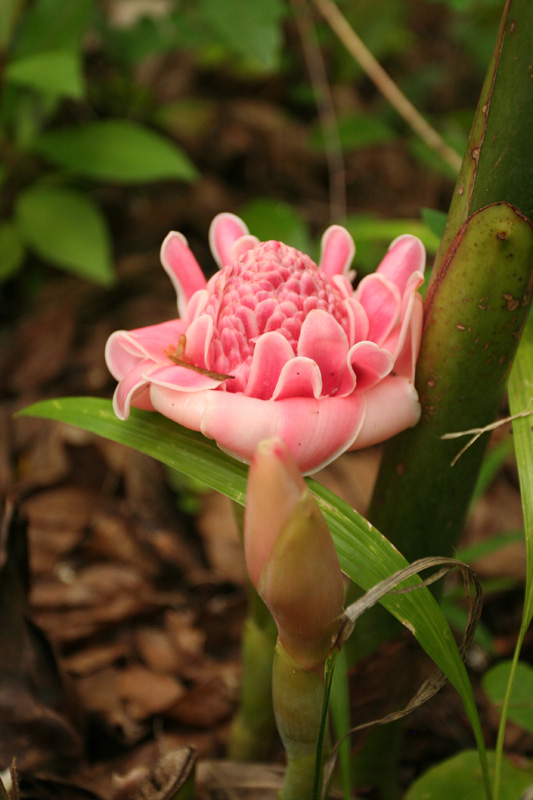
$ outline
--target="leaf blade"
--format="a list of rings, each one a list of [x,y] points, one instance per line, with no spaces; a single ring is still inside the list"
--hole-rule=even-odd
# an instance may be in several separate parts
[[[38,256],[65,270],[103,285],[110,285],[114,279],[111,258],[111,244],[106,222],[98,206],[82,193],[59,186],[37,183],[19,195],[15,209],[15,219],[22,239]]]
[[[74,52],[66,50],[57,50],[34,54],[10,62],[6,67],[4,75],[6,81],[55,96],[64,96],[79,100],[83,98],[85,91],[80,55]]]
[[[126,183],[134,183],[172,179],[193,182],[197,176],[196,169],[183,151],[168,139],[150,129],[128,120],[111,119],[86,124],[80,127],[71,126],[43,134],[34,144],[34,151],[40,155],[72,173],[95,180],[114,181]]]

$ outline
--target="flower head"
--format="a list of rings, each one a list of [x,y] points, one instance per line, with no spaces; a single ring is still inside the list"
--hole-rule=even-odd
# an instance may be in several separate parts
[[[423,279],[425,252],[420,240],[408,235],[395,239],[376,273],[363,278],[354,292],[349,271],[355,248],[349,233],[339,226],[332,226],[324,233],[319,267],[300,251],[277,241],[258,242],[238,217],[225,213],[214,218],[210,231],[211,248],[220,270],[207,282],[183,235],[171,232],[162,245],[161,260],[177,291],[180,317],[157,325],[112,334],[105,349],[108,367],[119,383],[113,400],[117,416],[126,419],[132,406],[159,411],[184,426],[202,432],[237,457],[250,462],[259,440],[276,436],[283,438],[303,473],[314,472],[346,450],[375,444],[416,423],[421,413],[413,381],[421,334],[422,300],[417,290]]]

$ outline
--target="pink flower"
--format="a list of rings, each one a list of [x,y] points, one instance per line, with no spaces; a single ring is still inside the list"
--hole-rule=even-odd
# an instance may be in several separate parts
[[[385,440],[417,422],[421,411],[413,382],[421,335],[422,300],[417,290],[423,280],[425,253],[420,240],[407,234],[395,240],[375,273],[363,278],[354,292],[349,269],[355,250],[351,235],[340,226],[332,226],[324,233],[319,267],[305,254],[276,241],[258,242],[239,218],[226,212],[215,217],[210,228],[210,246],[221,270],[207,282],[183,235],[172,231],[162,244],[161,260],[177,291],[180,317],[157,325],[111,334],[106,347],[106,364],[119,383],[114,396],[114,410],[121,420],[128,418],[130,406],[158,411],[184,426],[199,431],[238,458],[250,462],[259,440],[279,436],[287,445],[304,475],[320,469],[346,450],[361,448]]]

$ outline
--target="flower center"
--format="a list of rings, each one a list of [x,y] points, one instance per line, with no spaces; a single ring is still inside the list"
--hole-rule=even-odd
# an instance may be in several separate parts
[[[349,321],[342,295],[308,256],[276,240],[261,243],[241,256],[239,260],[226,266],[208,281],[210,298],[204,311],[214,319],[214,332],[208,358],[208,368],[217,372],[234,375],[235,379],[226,384],[227,391],[243,391],[247,382],[256,341],[264,333],[277,330],[287,339],[296,354],[302,324],[309,312],[318,309],[330,312],[348,335]]]

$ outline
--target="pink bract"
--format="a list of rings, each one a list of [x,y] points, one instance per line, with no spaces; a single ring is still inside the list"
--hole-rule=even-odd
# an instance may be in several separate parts
[[[422,326],[422,298],[417,290],[423,281],[425,252],[420,240],[408,234],[395,239],[376,272],[363,278],[353,291],[350,268],[355,249],[351,235],[341,226],[331,226],[323,236],[319,267],[306,255],[278,241],[259,242],[238,217],[224,212],[213,219],[208,239],[220,270],[207,282],[183,235],[172,231],[162,244],[161,261],[177,292],[179,318],[131,331],[115,331],[106,344],[106,362],[118,383],[113,402],[117,417],[127,419],[131,406],[158,411],[177,422],[215,440],[219,446],[241,460],[250,461],[260,440],[278,436],[285,442],[304,475],[320,469],[343,452],[381,442],[419,421],[420,408],[413,382]]]

